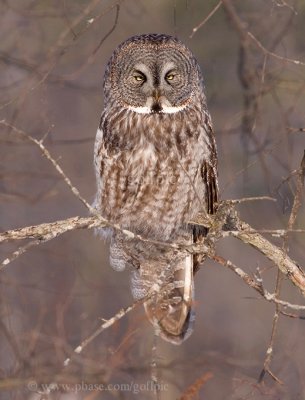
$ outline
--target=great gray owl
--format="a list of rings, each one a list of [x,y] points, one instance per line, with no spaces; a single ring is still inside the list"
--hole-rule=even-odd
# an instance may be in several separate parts
[[[103,217],[125,229],[140,235],[147,241],[131,239],[119,230],[107,229],[111,238],[110,251],[110,262],[117,271],[129,266],[132,270],[131,287],[134,298],[139,299],[148,296],[144,303],[145,311],[157,334],[172,343],[179,344],[191,334],[194,317],[194,291],[193,276],[204,257],[194,256],[185,249],[161,246],[157,242],[188,244],[202,242],[206,231],[187,224],[201,211],[214,213],[218,195],[217,170],[217,153],[199,65],[190,50],[176,38],[163,34],[145,34],[129,38],[114,51],[107,66],[104,79],[104,107],[95,143],[95,163],[97,190],[94,206]]]

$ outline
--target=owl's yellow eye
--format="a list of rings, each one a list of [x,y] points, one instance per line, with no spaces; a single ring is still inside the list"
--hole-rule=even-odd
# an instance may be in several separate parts
[[[132,73],[132,77],[134,80],[138,85],[143,84],[147,81],[147,77],[146,76],[142,71],[135,69]]]
[[[139,75],[135,75],[134,78],[135,80],[139,82],[143,82],[144,81],[144,77]]]
[[[173,80],[175,77],[175,75],[171,73],[166,75],[166,80],[169,81]]]

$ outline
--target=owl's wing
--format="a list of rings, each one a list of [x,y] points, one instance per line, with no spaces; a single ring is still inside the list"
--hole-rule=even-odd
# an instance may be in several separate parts
[[[201,175],[204,182],[205,188],[205,197],[206,211],[210,214],[214,214],[216,211],[219,193],[218,192],[218,187],[217,172],[216,167],[205,161],[202,166],[201,171]]]
[[[105,178],[109,173],[112,167],[113,157],[113,153],[109,147],[108,143],[110,139],[109,131],[107,128],[107,120],[105,116],[105,110],[102,114],[99,126],[97,130],[94,147],[94,162],[96,177],[97,187],[97,191],[95,199],[93,203],[93,207],[97,209],[101,213],[101,205],[102,195],[104,188]]]
[[[201,177],[204,183],[205,189],[205,197],[204,202],[206,206],[206,210],[208,214],[214,214],[216,211],[219,198],[218,178],[217,173],[217,153],[215,140],[209,117],[209,115],[205,122],[207,127],[206,132],[208,136],[208,141],[209,145],[210,155],[209,159],[204,161],[201,166]],[[193,239],[194,243],[198,244],[203,243],[205,236],[207,235],[208,229],[203,227],[199,228],[195,226],[193,229]],[[205,254],[198,254],[194,256],[194,274],[199,268],[200,264],[205,260]]]
[[[205,197],[206,211],[210,214],[214,214],[216,211],[219,194],[218,184],[217,163],[217,152],[215,138],[211,122],[211,117],[206,109],[205,114],[204,128],[206,135],[207,140],[207,144],[209,152],[209,157],[203,161],[201,168],[201,176],[203,180],[205,187]]]

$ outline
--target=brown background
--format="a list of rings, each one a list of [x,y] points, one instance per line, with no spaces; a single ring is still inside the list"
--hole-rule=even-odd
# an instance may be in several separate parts
[[[240,37],[222,6],[191,39],[192,31],[216,5],[217,1],[185,0],[126,0],[121,3],[118,22],[95,56],[91,54],[114,24],[115,8],[106,13],[115,2],[99,1],[86,16],[84,11],[94,2],[82,0],[51,1],[1,0],[0,5],[0,116],[39,140],[48,133],[44,143],[85,198],[91,203],[95,192],[95,180],[93,170],[93,142],[103,104],[102,81],[105,64],[114,48],[130,35],[146,32],[161,32],[178,35],[192,50],[202,66],[219,152],[219,170],[221,194],[223,199],[267,195],[277,198],[277,203],[262,201],[244,203],[238,207],[242,218],[257,228],[286,228],[295,188],[293,179],[278,185],[300,164],[305,145],[304,134],[289,128],[305,127],[305,67],[266,55],[251,42],[247,62],[251,69],[248,82],[257,102],[257,113],[249,116],[252,130],[251,135],[243,126],[245,90],[238,76]],[[117,273],[110,268],[108,261],[108,246],[90,231],[74,231],[30,250],[0,273],[0,399],[39,399],[38,395],[28,390],[27,382],[34,379],[38,382],[146,383],[150,381],[151,350],[153,341],[152,331],[141,306],[97,338],[63,375],[60,365],[70,352],[99,325],[101,318],[109,319],[121,308],[132,303],[128,272]],[[214,376],[199,389],[199,399],[305,399],[305,328],[303,320],[281,317],[275,343],[272,370],[285,384],[281,386],[268,376],[261,385],[257,384],[270,338],[274,306],[262,299],[231,272],[208,260],[196,276],[196,326],[193,334],[180,348],[158,340],[159,381],[167,385],[160,399],[178,399],[192,383],[209,372]],[[32,144],[18,140],[14,134],[1,127],[0,142],[0,231],[28,225],[49,222],[77,215],[87,216],[87,210],[72,194],[52,166]],[[241,0],[232,2],[245,26],[268,49],[281,56],[305,61],[305,1]],[[258,266],[263,270],[264,284],[272,293],[277,269],[253,249],[233,239],[225,239],[218,244],[217,252],[252,274]],[[132,390],[115,391],[85,391],[67,394],[56,392],[52,397],[63,399],[131,399],[137,396]],[[291,256],[304,265],[304,234],[293,235],[289,242]],[[301,295],[285,280],[281,297],[302,304]],[[16,244],[6,244],[2,249],[2,260],[16,249]],[[304,227],[304,207],[298,214],[297,227]],[[137,398],[154,398],[152,391],[141,391]],[[275,243],[282,247],[282,239],[269,237]]]

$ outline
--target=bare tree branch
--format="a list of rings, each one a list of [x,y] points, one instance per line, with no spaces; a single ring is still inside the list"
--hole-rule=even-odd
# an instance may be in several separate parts
[[[236,216],[235,224],[237,231],[232,232],[232,236],[236,237],[245,243],[250,245],[255,248],[263,254],[277,266],[286,277],[290,279],[292,283],[298,287],[301,291],[304,297],[305,295],[305,274],[301,267],[286,254],[283,250],[278,247],[274,245],[258,233],[251,233],[252,229],[250,225],[242,221]]]
[[[222,0],[223,7],[224,7],[232,22],[239,35],[243,41],[247,40],[250,38],[252,42],[256,45],[256,47],[262,51],[264,55],[268,55],[278,60],[288,62],[297,65],[305,66],[305,62],[281,56],[271,51],[267,50],[255,36],[251,32],[247,30],[247,26],[241,19],[238,15],[233,5],[231,0]]]
[[[271,336],[269,345],[267,349],[264,363],[263,368],[260,374],[259,378],[259,382],[263,381],[266,372],[275,380],[279,383],[281,382],[271,370],[270,366],[272,361],[274,351],[273,351],[279,318],[280,318],[281,305],[278,301],[276,307],[273,319]],[[291,211],[288,222],[287,227],[288,231],[292,229],[296,221],[297,215],[301,205],[301,199],[304,185],[305,163],[305,151],[301,162],[299,170],[297,172],[297,182],[293,205]],[[275,294],[274,292],[273,298],[277,299],[280,295],[283,278],[283,276],[280,270],[278,270],[277,276]],[[283,250],[287,255],[288,247],[288,234],[286,233],[283,240]]]

